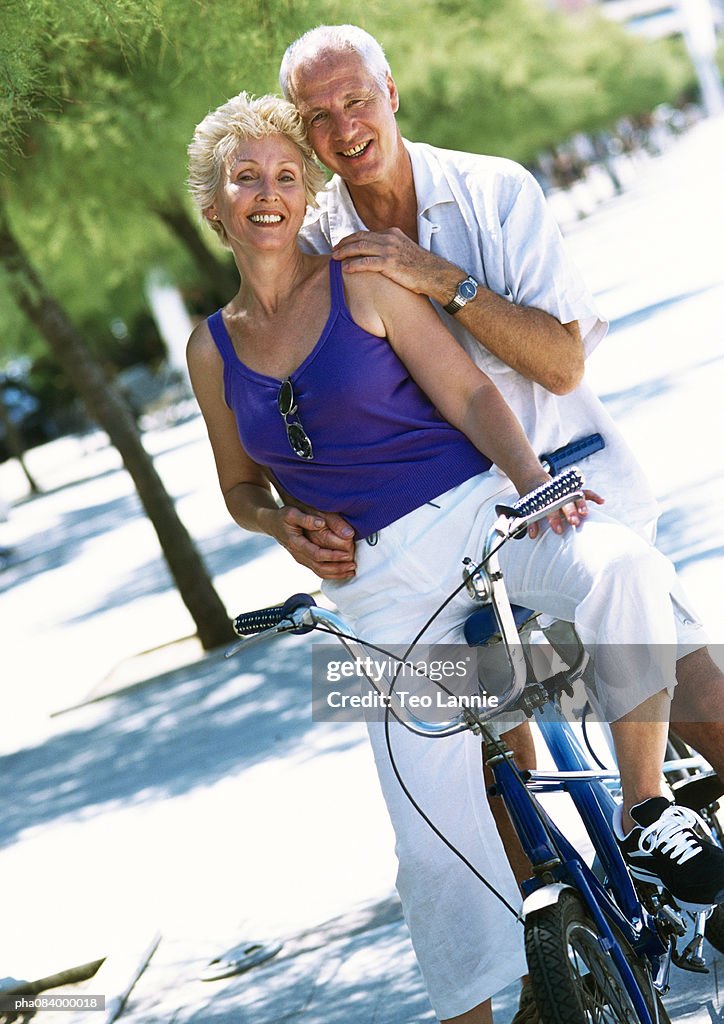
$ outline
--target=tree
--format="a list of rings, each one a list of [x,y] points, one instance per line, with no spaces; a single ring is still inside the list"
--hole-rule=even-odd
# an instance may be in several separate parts
[[[17,427],[12,418],[3,398],[0,393],[0,425],[3,429],[5,446],[11,457],[16,459],[25,477],[31,492],[34,495],[40,494],[41,490],[27,466],[25,459],[25,446],[21,431]]]
[[[228,641],[233,635],[225,609],[212,585],[202,561],[178,515],[143,445],[130,410],[107,379],[59,302],[47,291],[15,236],[4,209],[0,206],[0,262],[12,280],[18,305],[47,342],[61,365],[72,378],[91,415],[106,429],[111,441],[120,453],[125,467],[133,480],[144,508],[155,529],[175,583],[197,627],[199,639],[206,650]]]
[[[212,648],[228,641],[233,634],[226,611],[191,540],[144,447],[129,408],[110,383],[65,309],[46,285],[16,237],[5,203],[0,201],[0,264],[8,277],[16,303],[46,342],[79,392],[91,416],[107,431],[136,487],[142,504],[154,527],[173,578],[194,621],[204,648]],[[89,19],[82,32],[72,24],[58,25],[51,4],[12,3],[8,9],[13,16],[27,15],[24,35],[26,63],[23,74],[11,63],[5,65],[6,78],[14,75],[17,86],[14,103],[5,96],[8,116],[2,137],[7,162],[20,150],[25,157],[32,154],[34,142],[33,127],[43,123],[50,107],[59,118],[73,97],[72,84],[91,63],[94,67],[105,58],[110,66],[128,61],[133,50],[158,28],[156,10],[128,0],[105,4],[106,22],[86,9]],[[113,15],[126,15],[122,34],[113,19]],[[48,52],[54,51],[52,64],[48,62]],[[63,44],[62,56],[57,48],[59,41]],[[27,182],[29,160],[24,167]]]
[[[225,304],[238,287],[238,275],[232,261],[222,261],[214,255],[202,237],[196,225],[179,198],[156,205],[155,212],[161,221],[180,244],[184,247],[205,287],[206,297],[214,310]]]
[[[181,197],[186,145],[194,123],[226,95],[239,63],[253,65],[258,82],[268,76],[287,26],[305,4],[289,2],[284,13],[267,0],[104,0],[74,0],[73,5],[58,5],[51,0],[6,0],[2,18],[13,49],[0,47],[0,80],[9,87],[0,95],[0,159],[9,171],[0,188],[0,264],[10,282],[12,298],[47,344],[91,413],[118,449],[156,531],[169,567],[206,649],[227,641],[231,633],[225,609],[143,446],[130,410],[106,377],[72,316],[96,314],[113,293],[135,291],[135,311],[141,302],[143,277],[160,253],[167,264],[178,260],[178,239],[183,240],[186,255],[226,300],[235,288],[228,271],[192,233]],[[177,245],[169,247],[169,228]],[[203,42],[198,31],[205,22]]]

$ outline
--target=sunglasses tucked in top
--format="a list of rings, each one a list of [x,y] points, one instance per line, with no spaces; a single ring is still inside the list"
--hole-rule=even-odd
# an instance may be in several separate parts
[[[288,378],[281,382],[277,397],[278,410],[283,418],[290,446],[296,455],[300,458],[308,460],[313,459],[313,449],[311,441],[298,418],[290,423],[288,418],[297,414],[298,409],[291,379]]]

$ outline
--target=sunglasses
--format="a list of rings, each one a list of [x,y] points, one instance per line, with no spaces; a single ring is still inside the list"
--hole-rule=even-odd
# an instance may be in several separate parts
[[[298,457],[307,460],[314,459],[312,444],[300,421],[289,422],[288,417],[293,416],[297,413],[297,409],[292,382],[288,378],[281,383],[277,397],[277,406],[285,424],[287,435],[291,448]]]

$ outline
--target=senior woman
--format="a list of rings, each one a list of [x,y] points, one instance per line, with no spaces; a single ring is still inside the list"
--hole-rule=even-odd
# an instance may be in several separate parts
[[[296,235],[323,179],[294,106],[274,97],[250,98],[244,92],[208,115],[198,126],[189,149],[191,192],[200,212],[235,257],[241,286],[229,303],[194,330],[187,349],[191,379],[208,431],[228,512],[242,528],[268,533],[286,547],[293,531],[308,525],[300,511],[278,506],[268,480],[307,507],[342,514],[357,534],[356,576],[324,587],[361,637],[372,642],[407,644],[459,581],[462,557],[478,554],[497,499],[513,487],[520,495],[548,480],[515,418],[490,380],[477,369],[445,329],[430,303],[377,274],[343,276],[340,262],[302,252]],[[661,875],[680,899],[704,903],[724,890],[724,854],[705,844],[690,826],[676,825],[660,779],[676,656],[671,566],[660,554],[584,501],[566,506],[539,535],[515,543],[525,554],[503,565],[512,599],[574,622],[586,645],[607,644],[614,654],[597,656],[598,700],[610,717],[624,788],[620,842],[642,857],[639,840],[646,830],[648,861],[638,872]],[[400,790],[390,766],[380,722],[368,725],[380,781],[396,833],[397,883],[413,942],[433,1006],[441,1019],[472,1023],[490,1021],[490,996],[525,972],[520,925],[426,827]],[[470,733],[429,741],[397,725],[392,729],[396,762],[412,793],[440,829],[511,904],[520,900],[481,787],[479,741]],[[424,642],[462,642],[462,623],[473,608],[461,593],[437,617]],[[635,620],[638,643],[661,644],[671,655],[647,660],[633,686],[620,648],[631,636],[627,616]],[[666,840],[654,841],[661,820]],[[696,871],[682,862],[689,849]]]

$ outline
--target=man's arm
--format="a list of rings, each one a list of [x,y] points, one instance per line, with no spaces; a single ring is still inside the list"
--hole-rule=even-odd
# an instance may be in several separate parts
[[[457,313],[456,317],[484,347],[523,376],[536,382],[556,394],[564,394],[572,390],[581,380],[584,368],[584,350],[577,321],[564,325],[543,310],[514,304],[480,285],[476,298]],[[332,252],[333,257],[344,261],[344,272],[377,271],[411,291],[428,296],[443,306],[452,300],[459,282],[467,276],[467,272],[444,259],[420,247],[397,228],[379,232],[357,232],[340,241]]]

